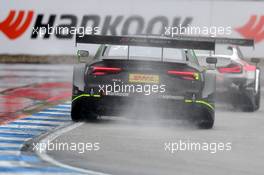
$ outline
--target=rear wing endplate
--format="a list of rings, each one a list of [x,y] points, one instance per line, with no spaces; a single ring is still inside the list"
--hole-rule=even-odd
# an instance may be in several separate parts
[[[120,36],[98,35],[78,35],[77,33],[76,38],[76,45],[79,44],[105,44],[118,45],[139,46],[157,47],[168,48],[179,48],[190,49],[205,50],[209,50],[214,51],[215,49],[215,41],[213,40],[200,40],[199,37],[189,37],[173,38],[163,37],[141,36]]]

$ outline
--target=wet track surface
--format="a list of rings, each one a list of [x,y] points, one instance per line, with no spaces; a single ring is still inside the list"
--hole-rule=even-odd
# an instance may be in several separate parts
[[[79,153],[76,151],[51,151],[47,153],[55,159],[65,164],[90,170],[112,174],[131,174],[135,175],[140,174],[147,174],[151,175],[156,174],[229,174],[263,174],[263,166],[264,154],[263,150],[264,138],[263,134],[264,128],[263,107],[258,111],[254,113],[246,113],[234,111],[224,106],[219,105],[216,115],[215,127],[211,130],[201,130],[184,125],[178,121],[159,118],[135,119],[120,117],[104,118],[96,123],[84,123],[75,129],[65,133],[56,139],[53,143],[79,143],[100,142],[100,151],[87,151],[83,153]],[[231,143],[233,149],[224,151],[220,150],[213,154],[214,151],[176,151],[174,152],[166,150],[164,144],[169,142],[180,143],[178,141],[200,143]]]
[[[60,100],[67,99],[71,96],[71,85],[70,83],[72,75],[72,66],[66,65],[46,65],[28,64],[30,65],[22,64],[0,64],[0,123],[6,123],[17,118],[22,117],[27,113],[33,112],[36,107],[40,105],[47,104]]]
[[[264,142],[264,134],[263,102],[260,110],[254,113],[245,113],[233,110],[227,106],[217,105],[215,127],[211,130],[200,130],[179,121],[159,116],[104,117],[95,123],[82,123],[73,129],[57,136],[53,143],[100,143],[100,149],[96,151],[87,151],[83,153],[79,151],[59,150],[48,151],[48,156],[57,161],[67,165],[93,171],[119,175],[128,174],[136,175],[141,174],[147,174],[151,175],[160,174],[240,174],[263,174],[264,158],[263,146]],[[22,172],[26,174],[39,172],[54,173],[70,172],[50,164],[40,164],[36,155],[30,156],[23,154],[19,156],[21,147],[26,140],[39,136],[46,132],[52,133],[54,129],[67,123],[71,125],[69,113],[70,109],[69,103],[48,107],[39,112],[32,112],[38,104],[50,104],[54,101],[61,100],[69,96],[72,66],[54,65],[0,65],[0,88],[1,92],[0,101],[0,116],[1,120],[0,133],[1,140],[0,147],[0,174],[4,172],[18,173]],[[218,150],[215,154],[212,147],[211,151],[171,151],[166,148],[165,143],[177,143],[181,141],[187,143],[231,143],[231,150]],[[33,166],[29,163],[24,163],[25,158],[38,164]],[[8,162],[8,159],[15,160],[15,164]]]
[[[26,65],[20,64],[0,64],[0,174],[41,174],[46,173],[50,174],[59,173],[69,173],[71,171],[43,162],[34,152],[28,151],[22,151],[25,143],[44,134],[53,130],[70,122],[69,110],[65,110],[56,104],[61,103],[70,97],[71,93],[71,88],[72,66],[64,65],[38,65],[30,64]],[[56,107],[60,109],[55,113],[53,107]]]

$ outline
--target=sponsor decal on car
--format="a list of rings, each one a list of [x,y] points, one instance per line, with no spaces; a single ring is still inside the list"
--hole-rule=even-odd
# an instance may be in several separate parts
[[[129,74],[129,82],[132,83],[149,83],[158,84],[160,80],[159,81],[159,76],[157,75],[140,74]]]

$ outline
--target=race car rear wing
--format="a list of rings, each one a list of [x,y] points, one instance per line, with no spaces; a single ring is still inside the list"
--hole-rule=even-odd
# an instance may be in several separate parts
[[[160,37],[146,36],[119,36],[97,35],[78,35],[77,33],[76,38],[76,45],[79,44],[105,44],[118,45],[139,46],[159,47],[164,48],[179,48],[190,49],[203,50],[207,50],[214,51],[215,49],[215,41],[213,40],[200,40],[199,37],[182,37],[177,39],[177,38]]]
[[[254,40],[252,39],[247,39],[235,38],[219,37],[209,37],[201,36],[197,36],[197,40],[200,41],[208,41],[215,42],[217,44],[227,44],[241,46],[254,47]],[[186,36],[174,36],[175,39],[185,38],[183,39],[187,40],[188,38],[192,39],[194,37]]]
[[[216,45],[217,44],[228,44],[240,46],[245,46],[254,47],[254,40],[249,39],[245,39],[231,38],[215,38]]]

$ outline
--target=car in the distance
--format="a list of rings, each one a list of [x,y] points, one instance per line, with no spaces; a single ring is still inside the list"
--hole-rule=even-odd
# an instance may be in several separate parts
[[[217,88],[217,97],[220,101],[229,102],[236,109],[241,110],[247,112],[253,112],[259,109],[260,105],[261,88],[260,83],[260,69],[257,65],[260,61],[260,59],[256,58],[251,59],[251,62],[247,61],[243,55],[241,51],[239,46],[254,46],[254,40],[246,40],[243,42],[231,42],[234,40],[230,39],[230,40],[226,39],[225,42],[218,43],[228,52],[223,51],[224,53],[219,52],[211,54],[198,54],[198,57],[204,57],[204,58],[209,56],[217,58],[218,62],[216,66],[217,68],[217,82],[216,80]],[[241,38],[240,41],[244,41]]]

